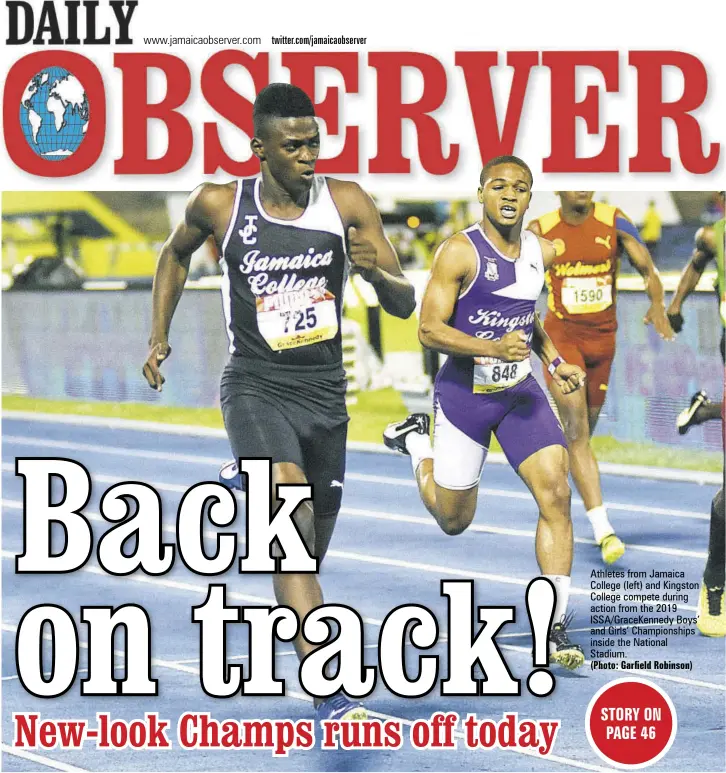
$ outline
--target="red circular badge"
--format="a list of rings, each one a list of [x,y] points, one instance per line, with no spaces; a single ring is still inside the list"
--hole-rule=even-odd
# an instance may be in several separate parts
[[[617,767],[634,769],[645,767],[654,763],[665,755],[673,742],[677,728],[677,718],[675,708],[669,696],[659,687],[653,683],[639,678],[626,678],[610,682],[599,690],[590,701],[586,715],[586,733],[593,750],[605,761]]]

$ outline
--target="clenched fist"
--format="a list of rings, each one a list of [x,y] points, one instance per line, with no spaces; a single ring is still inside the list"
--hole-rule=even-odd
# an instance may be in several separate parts
[[[527,343],[527,338],[525,334],[522,330],[517,330],[505,334],[502,338],[495,342],[496,351],[495,356],[499,359],[510,362],[522,361],[528,358],[530,354],[530,349]]]
[[[357,273],[360,273],[366,280],[371,281],[375,276],[377,272],[377,253],[373,244],[369,241],[359,235],[357,229],[351,225],[348,230],[348,253],[350,261]]]
[[[585,384],[586,374],[579,366],[562,362],[557,367],[552,375],[554,381],[565,395],[576,391]]]

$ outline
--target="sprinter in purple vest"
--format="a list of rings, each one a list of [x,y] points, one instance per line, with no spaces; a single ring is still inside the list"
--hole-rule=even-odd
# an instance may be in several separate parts
[[[583,650],[568,639],[566,618],[573,547],[566,441],[559,423],[531,372],[530,351],[538,355],[565,394],[583,386],[585,374],[578,366],[565,364],[540,324],[534,308],[543,286],[544,274],[556,255],[552,243],[521,228],[531,196],[532,174],[527,164],[513,156],[500,156],[488,162],[481,174],[478,198],[484,209],[481,221],[446,240],[438,250],[421,309],[419,337],[423,345],[449,356],[436,379],[434,398],[434,449],[429,441],[429,416],[415,413],[402,422],[389,425],[383,435],[387,446],[410,455],[422,500],[443,531],[451,535],[462,533],[474,519],[480,475],[494,432],[508,460],[532,492],[540,511],[535,543],[536,557],[542,574],[553,582],[558,596],[550,636],[550,659],[572,670],[584,664]]]

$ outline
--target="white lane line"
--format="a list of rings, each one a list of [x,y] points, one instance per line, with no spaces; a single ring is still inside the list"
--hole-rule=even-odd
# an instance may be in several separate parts
[[[147,479],[144,482],[158,490],[184,494],[189,490],[190,485],[175,484],[159,481],[152,481]],[[91,473],[92,482],[97,483],[105,483],[114,484],[129,481],[128,477],[108,475],[99,473]],[[1,468],[3,472],[15,472],[15,465],[7,462],[3,462]],[[237,497],[244,498],[243,492],[236,492]]]
[[[124,582],[131,581],[154,586],[198,593],[208,594],[209,586],[156,577],[140,574],[133,574],[118,578]],[[278,605],[274,598],[260,596],[234,591],[227,589],[226,594],[228,598],[247,603],[268,606]],[[113,577],[97,566],[86,566],[78,570],[108,578]],[[375,618],[364,617],[363,622],[378,626],[382,625],[382,620]],[[16,554],[3,549],[0,553],[3,559],[14,559]],[[90,520],[98,520],[91,514],[85,513]]]
[[[718,691],[726,692],[726,685],[667,674],[651,670],[631,669],[623,669],[618,666],[614,671],[618,671],[641,674],[671,682]],[[532,648],[513,645],[498,645],[502,649],[506,649],[526,654],[531,658],[532,656]],[[591,661],[586,659],[583,667],[590,667]]]
[[[131,580],[140,583],[202,594],[206,596],[208,592],[208,585],[192,583],[185,583],[143,575],[128,575],[123,578],[124,582]],[[726,691],[726,685],[678,677],[653,671],[647,673],[656,678],[715,690]],[[232,599],[236,599],[258,603],[268,606],[276,606],[275,598],[252,596],[227,590],[227,596]],[[500,648],[527,654],[531,659],[531,647],[522,647],[513,645],[499,644]],[[92,566],[78,570],[111,579],[109,575],[98,567]],[[152,662],[167,668],[185,669],[193,673],[193,669],[183,666],[177,666],[167,661],[152,660]],[[377,618],[363,617],[364,623],[378,627],[382,626],[383,621]],[[0,553],[3,559],[14,559],[16,554],[3,549]],[[506,578],[506,581],[524,585],[528,582]],[[587,594],[589,592],[572,588],[571,593]],[[682,605],[682,609],[696,610],[696,608]],[[644,673],[639,670],[623,669],[635,673]],[[590,662],[585,660],[586,666]],[[448,573],[448,568],[443,570]]]
[[[599,771],[608,770],[584,762],[557,755],[549,755],[545,760],[586,770]],[[168,669],[194,674],[200,676],[200,669],[185,665],[180,664],[195,661],[164,661]],[[385,719],[398,721],[410,727],[414,721],[394,715],[383,714],[369,709],[369,715]],[[311,703],[313,699],[305,693],[295,690],[286,689],[285,696]],[[509,748],[504,750],[538,758],[543,759],[536,751],[514,748]],[[460,738],[466,738],[462,732],[456,731],[455,735]],[[59,768],[65,770],[81,770],[76,768]],[[48,639],[50,633],[43,637]],[[2,627],[6,629],[6,623]],[[18,626],[7,626],[11,628]]]
[[[50,423],[111,429],[150,431],[159,434],[182,435],[189,437],[206,437],[227,440],[225,429],[198,426],[107,417],[87,416],[68,414],[56,414],[28,411],[17,411],[5,410],[2,415],[10,419],[23,420],[39,423]],[[720,486],[722,478],[720,473],[674,468],[665,468],[649,466],[599,462],[600,473],[623,477],[651,479],[713,485]],[[347,446],[348,450],[389,455],[397,454],[380,443],[348,441]],[[502,452],[491,452],[486,459],[488,463],[508,465],[506,458]]]
[[[19,680],[19,674],[13,674],[15,675],[3,676],[2,679],[3,682],[8,681]],[[88,668],[78,668],[75,675],[84,674],[88,672]],[[49,679],[52,677],[52,673],[49,671],[43,673],[44,679]]]
[[[346,515],[370,518],[381,520],[403,522],[438,528],[434,520],[430,517],[425,517],[347,507],[341,507],[341,513]],[[647,546],[628,543],[625,544],[627,550],[703,559],[707,557],[707,552],[657,546]],[[535,531],[494,526],[489,526],[473,523],[468,527],[467,531],[518,537],[525,537],[532,540],[535,536]],[[596,546],[595,540],[575,537],[574,543]]]
[[[151,658],[152,665],[167,668],[171,668],[171,663],[157,658]],[[3,631],[16,633],[18,625],[3,622],[1,626]],[[126,651],[122,650],[114,649],[114,657],[126,658]],[[88,649],[88,642],[79,641],[78,646],[83,649]],[[14,557],[14,554],[5,555],[9,552],[2,550],[2,559]],[[53,636],[49,633],[45,633],[42,637],[46,640],[53,641]],[[174,670],[187,670],[183,667],[179,667]],[[189,672],[194,673],[191,669]],[[90,571],[90,569],[83,571]]]
[[[128,449],[97,445],[19,436],[5,435],[2,441],[22,445],[31,445],[43,448],[54,448],[75,451],[80,451],[133,458],[142,458],[211,466],[215,472],[210,472],[210,478],[216,482],[216,469],[229,460],[229,458],[189,455],[139,449]],[[609,501],[605,503],[607,509],[709,521],[711,516],[707,513],[673,508],[665,508]],[[346,472],[346,480],[416,488],[416,482],[410,479],[351,472]],[[480,487],[479,491],[481,495],[520,500],[532,503],[533,499],[530,493],[494,488]],[[584,509],[584,504],[580,498],[572,497],[572,504]],[[3,462],[3,468],[14,472],[14,466]]]
[[[70,773],[88,773],[88,769],[70,765],[35,753],[14,748],[7,744],[1,743],[0,749],[4,752],[10,755],[43,765],[50,768],[61,771],[66,771]]]
[[[586,770],[601,771],[605,769],[580,761],[557,755],[549,755],[545,760]],[[166,668],[189,674],[200,675],[200,669],[185,664],[189,662],[199,662],[198,661],[159,661],[164,663]],[[369,714],[383,719],[396,720],[410,727],[414,721],[399,716],[384,714],[369,710]],[[313,699],[305,693],[294,690],[286,689],[284,696],[311,703]],[[536,751],[514,748],[509,748],[504,750],[538,758],[543,759]],[[2,629],[17,631],[17,626],[3,623]],[[83,769],[69,767],[58,768],[58,769],[75,771]],[[461,739],[465,738],[464,734],[458,731],[454,734]],[[52,638],[51,634],[45,634],[43,638]],[[9,753],[13,753],[17,750],[12,750],[8,747]],[[152,664],[156,661],[152,660]]]
[[[662,508],[626,503],[608,502],[604,503],[608,509],[659,515],[664,515],[702,520],[709,520],[710,516],[696,511],[668,508]],[[352,480],[391,485],[398,485],[417,489],[417,481],[395,477],[356,473],[346,473],[346,480]],[[526,492],[512,491],[504,489],[496,489],[484,487],[480,487],[479,494],[516,499],[533,502],[532,494]],[[572,504],[584,507],[583,501],[577,497],[572,497]]]
[[[521,578],[491,573],[486,573],[468,569],[463,569],[434,564],[415,562],[358,552],[329,549],[327,553],[327,557],[377,565],[416,570],[441,576],[451,576],[472,579],[480,579],[498,583],[527,587],[532,577]],[[98,512],[85,510],[84,515],[90,520],[110,525]],[[18,500],[4,500],[0,501],[3,506],[12,509],[22,509],[22,502]],[[590,596],[591,590],[571,586],[570,593],[574,595]],[[166,523],[162,528],[164,532],[176,535],[176,527]],[[205,538],[218,538],[218,533],[210,530],[204,530],[203,534]],[[697,607],[681,604],[680,609],[692,611],[697,611]],[[261,597],[245,596],[246,600],[258,603]],[[238,535],[237,539],[238,545],[245,545],[243,535]],[[92,571],[96,567],[89,567],[87,571]],[[137,581],[144,581],[142,577],[137,577]],[[104,574],[99,567],[98,572]]]
[[[153,451],[142,449],[135,449],[117,448],[112,446],[70,442],[23,436],[3,435],[3,443],[14,443],[18,445],[29,445],[39,448],[48,448],[95,453],[117,456],[143,458],[195,464],[206,464],[218,467],[230,459],[226,458],[180,454],[170,452]]]
[[[340,511],[342,515],[421,525],[431,528],[438,528],[433,518],[342,506]],[[654,546],[626,543],[626,548],[630,551],[669,555],[706,560],[707,552],[660,546]],[[466,531],[526,538],[530,540],[535,537],[535,531],[509,528],[472,523]],[[157,490],[183,494],[188,490],[187,486],[159,481],[148,480],[144,481]],[[125,477],[100,474],[93,474],[92,477],[95,482],[114,484],[127,481]],[[594,546],[598,544],[592,539],[574,537],[574,543]],[[14,465],[2,462],[2,471],[14,471]],[[238,498],[244,500],[245,494],[237,492]]]

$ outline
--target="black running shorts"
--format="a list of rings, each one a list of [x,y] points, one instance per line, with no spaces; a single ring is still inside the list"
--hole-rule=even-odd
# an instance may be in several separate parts
[[[298,367],[285,367],[254,363],[232,356],[223,373],[221,381],[221,405],[226,429],[235,459],[246,458],[270,458],[272,463],[289,462],[300,467],[313,487],[313,505],[316,516],[336,516],[341,504],[345,471],[348,415],[345,404],[345,375],[340,366],[332,368],[316,367],[309,370]]]

